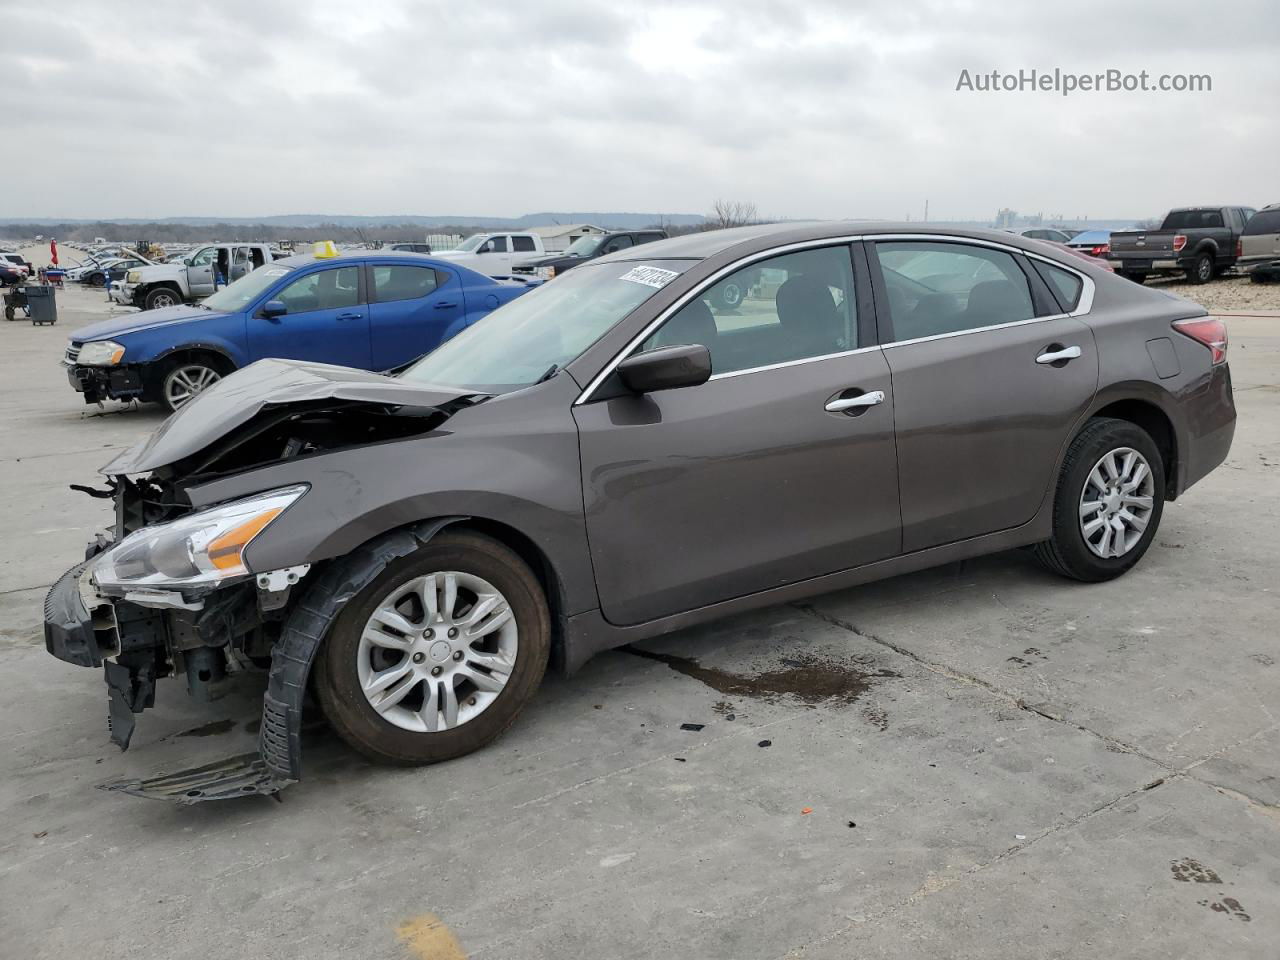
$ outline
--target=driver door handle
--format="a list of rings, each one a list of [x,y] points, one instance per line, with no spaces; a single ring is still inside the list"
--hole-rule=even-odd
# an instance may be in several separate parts
[[[829,412],[841,412],[856,408],[873,406],[882,403],[886,397],[883,391],[873,391],[852,397],[832,399],[826,403],[825,410]]]
[[[1071,346],[1060,349],[1047,351],[1036,357],[1036,364],[1050,364],[1078,358],[1083,354],[1079,346]]]

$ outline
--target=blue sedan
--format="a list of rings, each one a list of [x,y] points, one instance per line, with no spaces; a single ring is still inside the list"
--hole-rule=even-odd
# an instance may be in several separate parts
[[[202,390],[237,369],[262,358],[300,359],[378,371],[396,368],[428,352],[497,307],[521,295],[537,283],[499,282],[466,268],[418,254],[362,251],[349,254],[298,255],[265,265],[195,305],[143,311],[95,323],[72,333],[64,361],[71,385],[91,404],[106,398],[159,401],[176,410]]]

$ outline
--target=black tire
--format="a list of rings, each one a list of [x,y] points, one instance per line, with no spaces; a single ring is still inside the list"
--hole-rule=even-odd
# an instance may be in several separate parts
[[[1208,282],[1213,279],[1215,272],[1215,265],[1213,256],[1208,253],[1201,253],[1196,257],[1187,273],[1187,279],[1193,284],[1200,285]]]
[[[347,605],[336,620],[316,661],[316,693],[328,721],[345,743],[372,760],[390,765],[412,766],[444,761],[468,754],[492,742],[508,728],[531,699],[544,674],[550,654],[551,632],[549,608],[540,584],[526,564],[513,551],[494,539],[475,533],[445,531],[411,555],[394,561]],[[508,681],[489,706],[473,718],[450,729],[433,732],[411,732],[388,721],[371,706],[360,685],[357,662],[361,632],[381,600],[400,583],[444,569],[472,573],[494,585],[509,602],[520,634],[515,664]]]
[[[731,279],[720,285],[716,293],[716,300],[719,307],[728,310],[732,310],[740,308],[747,293],[745,282],[739,279]]]
[[[1101,582],[1120,576],[1136,564],[1146,552],[1158,529],[1165,498],[1165,470],[1159,450],[1148,433],[1129,421],[1106,418],[1094,418],[1089,421],[1069,446],[1056,486],[1053,510],[1053,534],[1050,539],[1035,545],[1036,558],[1047,568],[1065,577],[1087,582]],[[1142,454],[1150,468],[1154,488],[1152,508],[1146,527],[1137,543],[1120,557],[1100,557],[1090,549],[1081,530],[1080,511],[1081,496],[1090,473],[1106,453],[1124,447],[1132,448]]]
[[[4,309],[4,316],[7,321],[14,321],[16,316],[15,308],[7,305]]]
[[[154,287],[145,294],[142,306],[145,310],[158,309],[170,306],[181,305],[182,297],[175,291],[168,287]]]
[[[96,273],[89,276],[86,281],[90,287],[100,288],[105,286],[105,279],[104,274]]]
[[[163,366],[153,395],[155,400],[165,406],[170,412],[174,412],[190,400],[176,400],[174,396],[175,391],[171,389],[173,380],[179,376],[179,371],[186,371],[188,380],[208,379],[207,375],[195,371],[208,371],[212,376],[208,386],[225,376],[231,371],[228,363],[214,359],[206,354],[177,356]]]
[[[1148,275],[1144,272],[1123,272],[1121,276],[1137,284],[1141,285],[1145,283]]]

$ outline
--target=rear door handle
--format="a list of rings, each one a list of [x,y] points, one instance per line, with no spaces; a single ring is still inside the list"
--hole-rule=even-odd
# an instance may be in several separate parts
[[[826,403],[825,410],[829,412],[842,412],[852,409],[869,407],[882,403],[886,397],[883,391],[872,391],[858,396],[832,399]]]
[[[358,313],[349,313],[339,314],[336,319],[339,320],[344,320],[361,319],[364,314]]]
[[[1071,346],[1054,350],[1052,349],[1045,352],[1036,357],[1036,364],[1051,364],[1078,358],[1083,354],[1079,346]]]

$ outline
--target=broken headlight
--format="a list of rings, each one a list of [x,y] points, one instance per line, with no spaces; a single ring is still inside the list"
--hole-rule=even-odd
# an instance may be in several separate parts
[[[167,587],[210,587],[251,572],[244,561],[244,551],[254,538],[307,491],[305,484],[268,492],[189,515],[175,521],[146,527],[135,532],[95,559],[93,581],[102,588]]]

